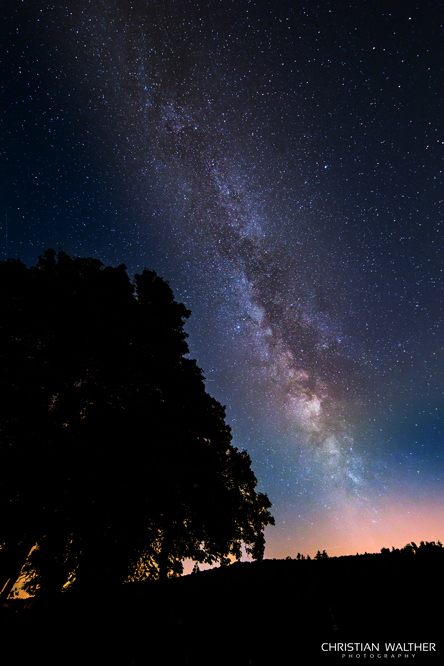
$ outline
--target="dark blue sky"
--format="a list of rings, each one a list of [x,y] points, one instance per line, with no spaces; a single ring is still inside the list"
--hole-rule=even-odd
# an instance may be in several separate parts
[[[267,556],[281,557],[327,549],[332,555],[404,545],[408,541],[442,539],[444,454],[443,307],[443,129],[442,3],[346,2],[106,2],[81,0],[61,6],[35,2],[2,2],[3,36],[1,51],[1,154],[2,253],[6,255],[6,218],[8,225],[8,253],[30,265],[49,246],[75,256],[96,256],[106,264],[126,263],[130,275],[147,267],[158,271],[193,313],[188,325],[190,350],[207,377],[207,390],[226,406],[235,445],[250,452],[260,489],[270,496],[277,525],[267,530]]]

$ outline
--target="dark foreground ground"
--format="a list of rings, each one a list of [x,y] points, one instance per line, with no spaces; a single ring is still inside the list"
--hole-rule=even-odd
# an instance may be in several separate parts
[[[201,572],[162,584],[155,582],[125,586],[120,592],[108,596],[97,594],[86,600],[77,599],[73,594],[66,594],[50,609],[25,608],[23,601],[15,601],[0,610],[1,664],[109,665],[136,666],[203,665],[242,665],[253,666],[291,664],[373,663],[431,664],[444,662],[444,628],[443,593],[444,559],[442,552],[430,558],[369,555],[312,561],[268,560],[261,563],[240,563],[221,569]],[[434,644],[426,651],[409,645]],[[384,647],[387,642],[396,644],[391,650]],[[363,643],[362,647],[349,644]]]

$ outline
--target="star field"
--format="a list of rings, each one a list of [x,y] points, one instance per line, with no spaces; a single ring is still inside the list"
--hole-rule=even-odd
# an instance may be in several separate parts
[[[46,247],[63,248],[71,255],[99,257],[105,264],[125,263],[131,275],[147,266],[169,281],[176,295],[193,313],[188,325],[190,352],[204,372],[208,392],[226,406],[235,446],[248,449],[260,488],[272,502],[277,527],[266,529],[266,557],[282,557],[326,549],[332,555],[378,550],[384,546],[402,546],[409,541],[442,539],[444,455],[443,242],[443,3],[331,2],[324,3],[95,1],[64,4],[7,2],[1,7],[6,34],[1,51],[3,255],[15,256],[32,265]]]

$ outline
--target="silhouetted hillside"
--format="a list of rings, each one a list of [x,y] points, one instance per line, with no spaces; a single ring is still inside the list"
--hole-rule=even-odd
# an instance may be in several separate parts
[[[14,601],[1,611],[14,654],[15,663],[25,662],[41,653],[47,663],[72,664],[242,664],[262,665],[288,663],[304,663],[305,659],[319,658],[323,664],[345,659],[343,652],[321,650],[322,644],[352,643],[381,643],[385,641],[436,643],[436,652],[421,653],[418,663],[431,663],[442,654],[439,638],[442,634],[442,573],[444,561],[444,549],[436,547],[426,552],[388,551],[378,554],[311,560],[265,560],[261,562],[239,563],[162,582],[156,581],[126,585],[113,595],[92,595],[86,600],[69,593],[63,594],[56,608],[40,612],[35,608],[25,608],[24,601]]]

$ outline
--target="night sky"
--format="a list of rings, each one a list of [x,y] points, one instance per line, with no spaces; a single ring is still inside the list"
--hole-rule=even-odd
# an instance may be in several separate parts
[[[190,353],[204,371],[208,392],[225,405],[235,447],[249,451],[260,491],[268,493],[277,525],[266,529],[266,558],[327,551],[330,556],[370,552],[415,541],[444,539],[443,155],[444,147],[443,3],[429,1],[286,2],[129,0],[52,3],[2,1],[0,178],[0,252],[32,265],[48,247],[76,256],[96,256],[106,265],[126,264],[130,277],[148,267],[169,281],[176,297],[194,313],[186,324]]]

